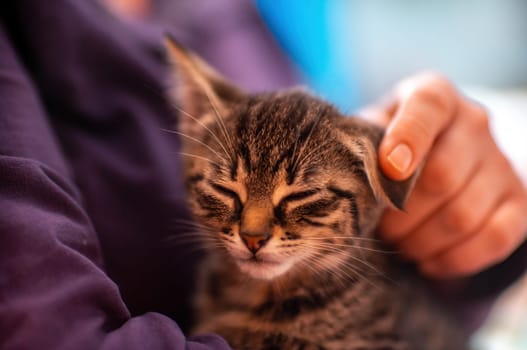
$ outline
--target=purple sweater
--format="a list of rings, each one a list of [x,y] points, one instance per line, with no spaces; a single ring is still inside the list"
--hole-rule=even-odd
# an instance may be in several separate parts
[[[163,98],[166,73],[161,31],[122,23],[107,12],[94,0],[5,0],[0,3],[0,349],[229,349],[220,337],[212,335],[186,339],[183,332],[189,321],[189,307],[198,256],[195,247],[179,243],[175,237],[186,229],[182,222],[189,219],[184,199],[177,137],[161,130],[174,126],[174,113]],[[262,87],[275,87],[293,80],[291,75],[269,65],[259,70],[259,76],[269,79]],[[191,41],[196,32],[191,28],[182,28],[182,40]],[[261,24],[253,23],[251,36],[266,34]],[[254,53],[261,62],[261,49]],[[241,35],[241,42],[253,41]]]
[[[70,0],[4,0],[0,5],[0,349],[174,349],[229,349],[220,337],[212,335],[186,339],[183,331],[189,321],[189,302],[199,253],[191,246],[177,242],[177,234],[186,231],[182,221],[188,220],[178,156],[179,139],[160,130],[173,126],[172,111],[163,98],[164,83],[166,76],[160,33],[123,24],[104,11],[96,1]],[[261,65],[257,74],[269,80],[262,87],[280,86],[292,80],[293,75],[285,71],[283,58],[277,67]],[[248,50],[259,57],[254,60],[247,58],[248,63],[262,61],[260,51]],[[231,39],[226,41],[232,51],[236,45]],[[221,53],[218,46],[210,55]]]

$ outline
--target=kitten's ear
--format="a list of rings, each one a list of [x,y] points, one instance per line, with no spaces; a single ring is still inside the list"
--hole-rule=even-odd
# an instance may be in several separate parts
[[[195,54],[186,49],[169,36],[165,36],[165,45],[168,61],[170,65],[170,77],[173,84],[169,91],[169,96],[175,104],[183,110],[183,112],[195,118],[199,119],[209,112],[224,115],[230,104],[242,99],[245,95],[241,90],[227,82],[222,76]]]
[[[385,176],[379,166],[378,159],[378,148],[384,134],[384,130],[380,127],[357,117],[347,118],[342,122],[341,129],[345,134],[343,142],[351,151],[361,159],[364,165],[364,169],[370,185],[377,199],[393,207],[404,210],[404,205],[413,188],[418,175],[418,171],[409,178],[402,181],[398,181],[392,180]]]

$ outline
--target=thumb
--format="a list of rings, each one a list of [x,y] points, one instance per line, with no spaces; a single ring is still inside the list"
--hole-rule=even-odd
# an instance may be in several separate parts
[[[416,169],[429,152],[437,138],[453,122],[457,101],[457,96],[449,82],[443,78],[435,76],[425,75],[407,81],[400,85],[398,108],[388,126],[384,137],[379,148],[379,161],[382,171],[389,177],[395,180],[403,180],[408,178]]]

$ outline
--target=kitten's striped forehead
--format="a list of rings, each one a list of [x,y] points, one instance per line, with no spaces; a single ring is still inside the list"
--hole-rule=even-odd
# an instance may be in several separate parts
[[[307,156],[314,145],[321,145],[325,143],[324,137],[327,133],[323,125],[335,111],[329,106],[315,103],[304,94],[289,94],[281,96],[274,94],[267,97],[257,96],[249,100],[238,118],[235,131],[238,142],[237,149],[238,155],[242,162],[244,171],[257,181],[259,186],[271,185],[270,181],[283,171],[285,171],[284,181],[291,184],[299,172],[303,157]],[[315,162],[317,157],[311,154],[311,163]],[[317,154],[322,155],[323,148]],[[267,179],[269,183],[262,184]]]

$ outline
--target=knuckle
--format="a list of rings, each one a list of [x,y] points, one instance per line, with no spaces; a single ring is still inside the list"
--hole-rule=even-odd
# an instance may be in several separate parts
[[[457,253],[450,257],[450,261],[448,263],[448,269],[454,277],[461,277],[469,275],[479,271],[485,264],[485,263],[480,256],[469,255],[468,257],[464,254],[458,251]]]
[[[456,272],[458,277],[467,276],[473,274],[481,270],[484,264],[483,262],[478,259],[479,260],[474,260],[467,262],[466,261],[460,262]]]
[[[478,226],[480,218],[479,213],[474,206],[466,205],[461,205],[453,208],[449,208],[447,209],[443,219],[444,224],[447,230],[452,231],[456,233],[460,233],[464,234],[468,233],[472,231]]]
[[[452,192],[457,187],[459,180],[459,176],[453,171],[452,167],[448,166],[448,162],[442,158],[436,158],[427,164],[425,170],[421,179],[421,183],[425,192],[435,194],[443,194]]]
[[[509,255],[511,249],[514,245],[513,235],[501,226],[494,225],[490,228],[490,232],[487,241],[488,246],[487,247],[489,257],[493,257],[495,262],[503,260]]]
[[[452,275],[456,275],[456,276],[465,274],[472,264],[471,263],[466,261],[466,259],[461,259],[459,255],[454,255],[448,257],[444,259],[443,265],[446,271],[447,271]]]
[[[490,125],[489,116],[486,110],[481,106],[478,105],[473,107],[473,111],[469,114],[469,121],[471,125],[475,130],[480,131],[488,131],[490,128],[489,123]]]
[[[417,89],[414,93],[414,99],[424,104],[440,113],[441,115],[450,114],[452,107],[451,99],[446,89],[442,89],[442,84],[428,84]]]
[[[527,215],[523,214],[527,212],[527,188],[521,184],[519,185],[520,189],[516,192],[518,192],[518,212],[521,213],[520,216],[522,223],[521,227],[526,227],[527,229]]]
[[[484,252],[492,259],[491,263],[496,263],[500,262],[509,256],[523,240],[525,236],[525,232],[527,228],[527,218],[525,215],[525,208],[522,208],[521,199],[518,203],[513,197],[499,209],[502,215],[496,216],[491,220],[486,229]]]

